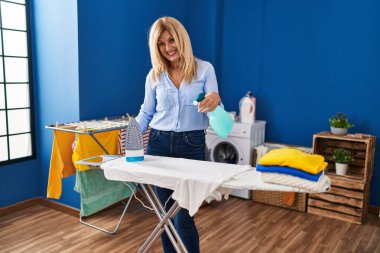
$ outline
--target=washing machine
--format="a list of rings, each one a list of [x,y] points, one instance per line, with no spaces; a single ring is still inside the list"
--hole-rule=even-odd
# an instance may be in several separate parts
[[[225,140],[221,138],[209,127],[207,130],[206,139],[207,153],[207,157],[209,161],[225,163],[247,165],[251,165],[254,147],[262,145],[265,140],[265,121],[255,121],[255,124],[235,122],[230,134]],[[230,195],[246,199],[251,199],[252,194],[250,190],[242,189],[244,190],[235,190]]]

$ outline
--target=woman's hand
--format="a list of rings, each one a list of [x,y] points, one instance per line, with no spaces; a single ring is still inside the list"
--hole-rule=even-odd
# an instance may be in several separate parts
[[[211,93],[206,94],[204,99],[199,103],[198,107],[198,111],[201,112],[211,112],[216,109],[216,107],[220,104],[221,100],[219,94],[215,92],[211,92]]]

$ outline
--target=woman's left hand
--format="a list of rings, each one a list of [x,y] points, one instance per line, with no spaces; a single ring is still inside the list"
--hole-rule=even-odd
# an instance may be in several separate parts
[[[211,112],[216,109],[216,107],[220,104],[221,100],[219,94],[215,92],[211,92],[206,94],[204,99],[199,103],[198,107],[198,111],[201,112]]]

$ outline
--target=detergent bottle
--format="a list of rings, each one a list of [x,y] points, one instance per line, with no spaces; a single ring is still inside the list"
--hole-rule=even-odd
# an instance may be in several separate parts
[[[219,136],[224,139],[229,135],[232,129],[234,122],[230,115],[220,106],[217,106],[215,110],[211,112],[210,113],[209,122],[210,120],[210,125],[215,132]],[[196,105],[204,99],[205,95],[204,93],[200,93],[197,98],[194,102],[193,104]]]
[[[240,110],[240,121],[243,123],[255,123],[256,109],[256,100],[251,91],[248,91],[246,95],[241,99],[239,104]]]

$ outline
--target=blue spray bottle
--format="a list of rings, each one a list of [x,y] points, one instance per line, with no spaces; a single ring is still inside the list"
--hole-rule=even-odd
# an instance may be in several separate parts
[[[231,117],[221,106],[217,106],[215,110],[211,112],[210,113],[210,119],[209,117],[210,124],[212,128],[221,138],[225,139],[230,133],[232,129],[234,122]],[[193,104],[196,105],[200,102],[205,98],[205,94],[204,93],[200,93],[197,98],[194,102]]]

